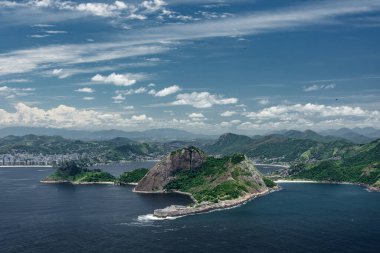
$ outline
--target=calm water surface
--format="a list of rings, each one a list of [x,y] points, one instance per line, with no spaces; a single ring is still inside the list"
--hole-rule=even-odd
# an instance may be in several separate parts
[[[151,220],[150,215],[154,209],[164,207],[170,204],[186,204],[191,202],[186,196],[172,195],[149,195],[132,193],[132,188],[108,185],[91,185],[81,186],[40,184],[39,180],[51,173],[53,169],[27,168],[0,168],[0,252],[194,252],[380,252],[380,193],[368,193],[363,187],[348,185],[308,184],[282,184],[283,190],[256,199],[238,208],[185,217],[173,220]],[[118,175],[123,168],[110,167],[108,170]]]

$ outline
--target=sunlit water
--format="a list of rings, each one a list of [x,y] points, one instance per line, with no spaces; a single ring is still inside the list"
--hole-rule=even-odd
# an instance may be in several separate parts
[[[0,252],[231,252],[380,252],[380,193],[367,192],[364,187],[349,185],[308,184],[282,184],[283,190],[253,200],[237,208],[174,219],[157,219],[151,215],[154,209],[164,207],[171,204],[186,204],[191,202],[186,196],[137,194],[132,192],[132,187],[127,187],[108,185],[85,185],[81,186],[40,184],[39,180],[51,173],[53,169],[27,168],[0,168]],[[106,169],[119,175],[124,168],[111,168]]]

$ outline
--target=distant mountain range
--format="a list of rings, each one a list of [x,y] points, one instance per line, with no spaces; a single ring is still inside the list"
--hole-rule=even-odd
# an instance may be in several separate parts
[[[340,155],[340,152],[344,153],[346,149],[354,146],[355,144],[347,140],[335,137],[325,136],[320,135],[310,130],[302,132],[293,130],[285,132],[282,134],[274,134],[263,136],[256,136],[252,138],[247,136],[228,133],[221,136],[219,138],[214,144],[204,146],[204,150],[212,154],[228,155],[239,152],[258,159],[263,159],[281,162],[292,162],[296,160],[308,160],[306,161],[325,159]]]
[[[356,128],[352,129],[346,128],[337,129],[333,129],[322,131],[319,133],[322,135],[327,136],[325,135],[332,136],[333,136],[346,139],[351,141],[355,143],[361,144],[368,143],[378,138],[380,138],[380,130],[368,127],[366,128]]]
[[[31,134],[35,135],[54,136],[59,136],[70,139],[83,140],[110,140],[119,137],[142,141],[147,141],[151,142],[156,141],[187,140],[206,139],[216,139],[216,136],[197,134],[192,133],[182,130],[166,128],[146,130],[147,131],[134,131],[128,132],[126,131],[113,129],[109,130],[90,131],[80,130],[74,130],[51,128],[18,127],[10,127],[6,128],[0,129],[0,138],[11,135],[16,136],[22,136]]]
[[[22,136],[30,134],[36,135],[55,136],[60,136],[68,139],[83,140],[109,140],[119,137],[126,138],[137,141],[151,142],[174,141],[207,140],[213,140],[219,137],[215,135],[211,135],[197,134],[182,130],[166,128],[154,129],[142,131],[126,131],[113,129],[107,130],[92,131],[49,128],[19,127],[9,127],[0,129],[0,138],[11,135],[18,136]],[[368,127],[366,128],[356,128],[352,129],[346,128],[325,130],[318,133],[310,130],[303,131],[291,130],[284,130],[275,132],[268,135],[280,135],[289,138],[311,140],[322,142],[328,142],[336,140],[345,139],[358,144],[363,144],[368,143],[380,137],[380,130]],[[262,138],[264,136],[256,135],[252,139]]]

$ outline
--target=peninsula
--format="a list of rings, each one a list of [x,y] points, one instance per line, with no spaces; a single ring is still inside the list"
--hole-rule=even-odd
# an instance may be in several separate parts
[[[165,157],[150,170],[146,169],[138,169],[121,174],[119,177],[115,177],[109,173],[97,169],[93,170],[87,169],[86,162],[74,161],[66,162],[60,165],[54,173],[41,181],[43,183],[99,184],[136,185],[133,192],[142,193],[178,193],[187,195],[192,198],[193,204],[186,206],[179,206],[173,205],[163,209],[158,209],[154,211],[154,216],[162,218],[167,217],[173,217],[205,212],[213,210],[233,207],[244,203],[258,196],[266,194],[278,188],[275,183],[269,179],[264,177],[255,167],[253,163],[243,154],[236,154],[219,158],[209,156],[204,152],[195,147],[191,146],[186,148],[182,148],[172,152]]]
[[[211,211],[212,210],[228,208],[241,204],[255,197],[269,193],[277,187],[271,180],[264,178],[247,157],[241,154],[236,154],[220,158],[213,157],[194,147],[190,146],[172,152],[155,165],[142,179],[133,190],[139,193],[167,193],[174,192],[188,195],[193,199],[194,203],[189,206],[177,206],[173,205],[163,209],[158,209],[154,211],[154,216],[162,218],[180,216]]]

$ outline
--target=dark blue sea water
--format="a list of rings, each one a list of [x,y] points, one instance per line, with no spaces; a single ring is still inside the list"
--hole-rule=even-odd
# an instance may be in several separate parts
[[[173,220],[151,220],[149,215],[154,209],[173,204],[189,204],[189,198],[177,195],[152,195],[136,194],[132,192],[132,187],[126,187],[107,185],[87,185],[81,186],[40,184],[39,180],[51,173],[53,169],[27,168],[0,168],[0,252],[174,252],[365,252],[380,252],[380,193],[367,192],[363,187],[347,185],[309,184],[282,184],[283,190],[255,199],[244,205],[234,209],[184,217]],[[118,173],[119,169],[112,168],[109,170]]]

